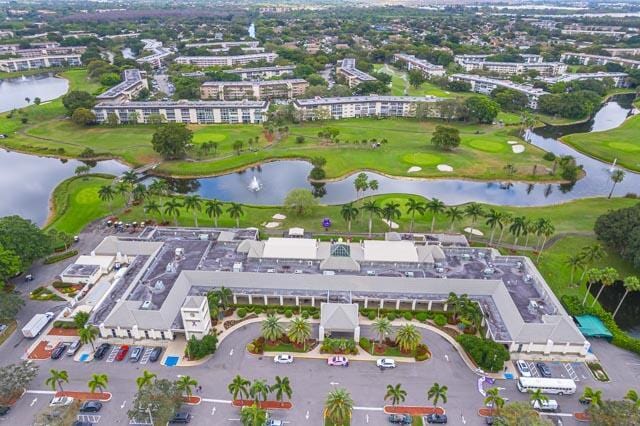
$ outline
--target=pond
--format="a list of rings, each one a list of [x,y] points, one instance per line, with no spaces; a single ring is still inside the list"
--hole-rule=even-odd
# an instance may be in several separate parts
[[[0,112],[4,112],[17,108],[21,108],[29,105],[25,98],[29,98],[31,103],[37,96],[44,102],[60,97],[68,91],[68,80],[56,77],[51,73],[28,76],[24,76],[15,78],[0,80]]]

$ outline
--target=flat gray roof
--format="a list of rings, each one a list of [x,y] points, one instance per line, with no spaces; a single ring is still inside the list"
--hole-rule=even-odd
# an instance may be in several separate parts
[[[419,97],[415,96],[395,96],[373,95],[367,96],[334,97],[323,98],[301,99],[297,99],[293,102],[301,106],[312,106],[348,103],[377,102],[401,102],[405,103],[428,102],[434,102],[440,100],[441,98],[430,96]]]

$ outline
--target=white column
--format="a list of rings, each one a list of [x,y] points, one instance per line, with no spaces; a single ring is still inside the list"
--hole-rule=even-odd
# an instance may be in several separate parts
[[[265,294],[263,297],[264,303],[266,305],[268,305],[268,298]]]
[[[354,340],[355,342],[359,342],[360,338],[360,328],[358,325],[354,330]]]
[[[325,337],[324,334],[324,328],[323,326],[319,326],[319,341],[323,342]]]
[[[429,300],[428,303],[428,310],[431,310],[432,308],[432,300]]]
[[[400,306],[400,299],[397,299],[396,302],[396,310],[399,310]]]
[[[384,300],[382,297],[380,300],[380,309],[383,309],[384,305]]]
[[[315,296],[311,296],[311,305],[315,307]]]
[[[249,293],[248,298],[249,304],[253,304],[252,295],[250,294]]]
[[[448,304],[446,302],[443,307],[443,310],[446,312],[448,308]]]
[[[236,304],[237,304],[237,295],[235,294],[233,294],[233,303]]]
[[[300,296],[295,296],[295,302],[296,306],[300,306],[299,297]]]
[[[282,306],[284,305],[283,301],[283,297],[282,295],[278,298],[280,298],[280,305]]]
[[[416,307],[416,299],[413,299],[412,304],[412,311],[415,311]]]
[[[364,300],[364,308],[366,309],[368,306],[368,297],[365,297]]]

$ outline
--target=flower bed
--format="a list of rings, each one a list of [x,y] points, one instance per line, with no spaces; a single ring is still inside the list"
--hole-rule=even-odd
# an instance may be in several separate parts
[[[51,290],[46,287],[41,286],[37,288],[30,292],[29,296],[31,300],[44,301],[63,301],[64,299],[53,293]]]
[[[366,352],[370,354],[375,355],[394,357],[403,357],[414,358],[418,361],[424,361],[430,358],[431,354],[426,344],[421,343],[414,351],[408,352],[402,352],[394,341],[388,338],[384,342],[383,344],[379,344],[371,339],[361,338],[358,345]]]
[[[80,401],[95,400],[106,402],[110,401],[113,395],[109,392],[91,392],[69,391],[59,391],[54,395],[57,397],[68,396]]]
[[[594,376],[598,381],[605,382],[609,382],[610,380],[607,374],[599,363],[595,362],[587,362],[586,364],[591,371]]]
[[[327,338],[321,343],[320,353],[325,354],[350,355],[357,355],[359,352],[356,345],[355,341],[348,339],[337,339]]]
[[[225,330],[229,329],[234,326],[242,322],[250,319],[257,318],[257,314],[252,314],[238,320],[230,320],[224,321],[223,326]]]
[[[588,413],[584,412],[576,412],[575,414],[574,412],[574,417],[577,421],[584,422],[590,422],[591,420],[591,418]]]
[[[494,410],[493,408],[492,408],[483,407],[478,410],[478,415],[482,417],[491,417],[495,415]]]
[[[298,345],[291,342],[286,336],[282,336],[282,338],[272,342],[264,340],[264,337],[260,336],[248,344],[247,345],[247,349],[251,354],[261,355],[265,352],[288,352],[301,353],[308,352],[315,348],[319,343],[314,339],[308,339],[305,345]]]
[[[406,414],[412,416],[424,416],[432,414],[445,414],[445,410],[441,407],[425,406],[392,406],[386,405],[383,410],[385,414]]]
[[[202,402],[202,398],[198,396],[190,395],[192,396],[183,396],[183,400],[185,404],[190,405],[198,405]]]
[[[290,410],[293,408],[293,404],[288,401],[259,401],[258,404],[260,408],[267,410]],[[235,407],[240,408],[247,406],[251,406],[255,404],[255,400],[233,400],[231,404]]]

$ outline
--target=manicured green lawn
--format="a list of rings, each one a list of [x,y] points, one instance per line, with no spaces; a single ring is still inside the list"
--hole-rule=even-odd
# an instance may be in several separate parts
[[[291,343],[279,343],[275,345],[270,345],[265,342],[264,349],[265,352],[283,352],[296,353],[300,353],[307,352],[302,349],[296,346]]]
[[[622,125],[614,129],[600,132],[567,135],[562,138],[562,141],[587,154],[603,160],[607,162],[612,162],[616,158],[618,164],[631,170],[640,171],[640,140],[637,135],[640,135],[640,116],[633,116],[625,121]]]
[[[375,63],[374,68],[376,72],[383,72],[392,76],[391,89],[391,94],[398,96],[406,95],[413,96],[428,96],[426,95],[448,98],[463,96],[467,96],[470,94],[464,93],[456,93],[447,91],[429,82],[425,82],[415,89],[406,82],[407,74],[406,72],[390,65],[376,64]]]

